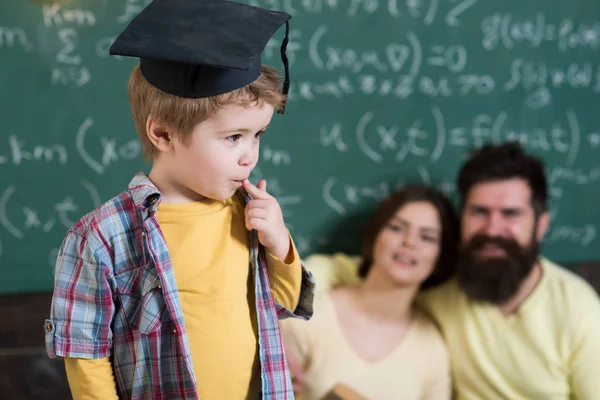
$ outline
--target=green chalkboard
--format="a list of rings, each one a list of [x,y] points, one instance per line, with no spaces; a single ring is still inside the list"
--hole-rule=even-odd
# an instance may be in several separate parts
[[[534,0],[247,0],[251,4],[287,11],[292,15],[289,51],[292,79],[291,96],[286,115],[276,116],[261,146],[261,160],[253,178],[267,178],[271,192],[279,198],[291,231],[302,253],[342,250],[355,251],[361,226],[376,202],[400,184],[423,181],[439,187],[456,199],[454,181],[459,164],[469,149],[488,141],[517,140],[548,162],[553,222],[542,251],[556,261],[600,260],[600,123],[600,3],[594,1]],[[0,10],[0,293],[51,290],[55,254],[68,227],[85,213],[124,189],[135,172],[149,169],[142,160],[126,96],[126,81],[135,61],[110,57],[107,48],[147,0],[78,0],[64,1],[2,0]],[[263,62],[281,68],[278,49],[283,30],[265,49]]]

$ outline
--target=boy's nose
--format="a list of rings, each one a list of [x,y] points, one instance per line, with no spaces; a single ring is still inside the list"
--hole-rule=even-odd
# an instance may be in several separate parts
[[[242,154],[239,160],[239,164],[242,166],[250,166],[256,163],[257,162],[258,154],[258,148],[247,148]]]

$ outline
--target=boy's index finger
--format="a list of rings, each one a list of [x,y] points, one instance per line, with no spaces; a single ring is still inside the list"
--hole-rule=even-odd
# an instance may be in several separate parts
[[[246,191],[255,199],[265,199],[269,197],[268,193],[264,190],[265,189],[266,189],[266,181],[262,180],[258,182],[259,187],[258,187],[253,184],[247,179],[243,182],[243,185]],[[260,188],[262,185],[263,189]]]
[[[261,190],[265,192],[267,191],[267,184],[266,180],[263,179],[258,182],[257,187]]]

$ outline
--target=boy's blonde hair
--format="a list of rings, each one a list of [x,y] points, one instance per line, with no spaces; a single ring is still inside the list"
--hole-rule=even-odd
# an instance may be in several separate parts
[[[142,146],[144,157],[148,160],[153,160],[159,153],[147,136],[146,127],[147,118],[151,115],[158,119],[173,131],[184,145],[188,144],[195,126],[214,115],[221,108],[230,104],[240,104],[246,106],[254,105],[262,100],[278,109],[282,107],[286,99],[281,89],[281,80],[279,72],[274,69],[263,65],[261,75],[255,81],[248,85],[230,92],[207,98],[186,98],[173,95],[164,92],[151,85],[142,75],[139,64],[131,73],[128,86],[128,92],[133,118]]]

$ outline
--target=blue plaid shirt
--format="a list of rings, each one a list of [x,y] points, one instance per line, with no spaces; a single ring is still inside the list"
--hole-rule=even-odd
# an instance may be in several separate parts
[[[50,357],[101,358],[112,356],[114,374],[120,399],[197,399],[196,382],[178,292],[167,246],[155,215],[160,199],[160,193],[144,173],[138,173],[131,182],[128,189],[85,216],[69,230],[59,251],[55,274],[55,284],[50,317],[45,324],[47,351]],[[308,320],[312,314],[314,279],[303,267],[302,285],[299,304],[292,312],[274,302],[269,284],[264,249],[258,242],[256,231],[252,231],[250,237],[250,263],[254,279],[259,338],[262,386],[262,397],[266,399],[293,399],[294,397],[277,319],[296,317]]]

